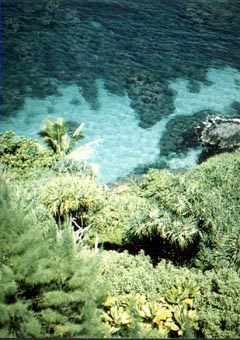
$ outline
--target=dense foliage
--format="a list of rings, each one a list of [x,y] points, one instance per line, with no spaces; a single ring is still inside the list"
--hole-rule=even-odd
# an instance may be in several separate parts
[[[239,268],[240,264],[240,238],[239,234],[240,199],[239,194],[240,152],[218,155],[187,172],[176,172],[152,169],[138,181],[132,179],[116,187],[98,185],[87,163],[66,159],[59,159],[51,152],[41,148],[35,141],[15,136],[12,131],[1,136],[0,160],[1,164],[0,223],[1,232],[0,311],[1,337],[180,337],[237,338],[240,333],[239,318],[240,306],[238,298],[240,294]]]
[[[5,185],[1,180],[1,192],[0,201],[1,215],[0,219],[1,237],[1,271],[0,320],[1,328],[0,337],[72,337],[76,336],[87,337],[101,337],[104,333],[104,328],[101,323],[99,307],[106,297],[103,287],[95,282],[97,275],[99,275],[97,259],[87,252],[78,252],[71,231],[68,227],[56,233],[54,229],[44,236],[42,231],[31,217],[22,213],[21,205],[13,202]]]
[[[4,134],[0,134],[0,148],[1,170],[13,173],[14,177],[20,178],[29,177],[29,170],[41,171],[45,168],[50,167],[54,161],[53,153],[44,149],[35,141],[22,136],[18,138],[13,131],[9,131]]]

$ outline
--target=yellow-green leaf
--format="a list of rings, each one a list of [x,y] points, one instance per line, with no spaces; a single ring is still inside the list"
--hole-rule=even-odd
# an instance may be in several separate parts
[[[110,308],[110,313],[115,322],[119,319],[119,312],[117,308],[117,306],[114,306]]]
[[[113,297],[108,297],[107,299],[103,304],[103,306],[109,307],[112,306],[118,301],[117,298]]]
[[[120,328],[115,327],[111,327],[110,329],[110,333],[113,334],[117,333],[120,329]]]
[[[174,313],[174,317],[176,321],[180,324],[181,322],[181,312],[178,310],[177,309]]]
[[[149,323],[147,323],[145,327],[145,328],[147,331],[151,331],[152,329],[152,325]]]
[[[189,298],[185,298],[182,302],[185,304],[187,304],[191,306],[191,308],[193,304],[193,300]]]
[[[193,310],[189,310],[188,313],[188,317],[193,320],[196,319],[196,312]]]
[[[113,320],[107,313],[103,312],[102,311],[102,316],[104,319],[104,321],[107,321],[112,322]]]
[[[172,331],[179,331],[180,328],[176,325],[176,324],[172,323],[169,325]]]
[[[127,324],[131,322],[130,316],[129,316],[127,312],[123,312],[122,314],[121,312],[120,321],[122,324]]]
[[[165,320],[170,317],[171,317],[172,314],[170,310],[165,308],[162,309],[158,311],[156,316],[153,321],[154,323],[159,324],[161,320]]]
[[[142,312],[144,313],[144,317],[146,317],[150,318],[151,316],[151,312],[149,307],[145,305],[143,306],[142,307]]]

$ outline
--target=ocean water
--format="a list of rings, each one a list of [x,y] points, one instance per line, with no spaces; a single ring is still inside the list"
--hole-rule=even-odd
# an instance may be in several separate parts
[[[240,2],[235,0],[219,0],[209,3],[199,0],[159,1],[127,0],[69,1],[8,1],[2,0],[2,59],[3,77],[2,106],[0,132],[14,130],[17,134],[37,139],[36,133],[47,117],[62,117],[74,126],[83,122],[86,137],[79,145],[98,140],[92,155],[88,160],[98,168],[99,182],[107,183],[130,174],[145,171],[148,167],[171,168],[190,168],[196,164],[202,149],[197,137],[196,128],[209,114],[240,115],[240,81],[239,38],[238,20],[240,12]]]

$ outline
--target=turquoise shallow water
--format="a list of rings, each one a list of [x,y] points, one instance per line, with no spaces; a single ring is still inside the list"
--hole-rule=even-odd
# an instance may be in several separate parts
[[[240,4],[238,0],[218,1],[164,0],[152,1],[102,0],[94,1],[11,1],[2,1],[2,42],[3,96],[1,125],[0,130],[16,129],[17,133],[32,136],[47,116],[63,116],[67,121],[84,122],[88,141],[101,137],[102,141],[96,151],[92,161],[100,166],[102,181],[107,182],[128,174],[133,171],[141,171],[150,165],[161,167],[188,167],[196,164],[200,148],[195,128],[208,114],[217,113],[228,115],[240,115],[240,95],[239,24]]]

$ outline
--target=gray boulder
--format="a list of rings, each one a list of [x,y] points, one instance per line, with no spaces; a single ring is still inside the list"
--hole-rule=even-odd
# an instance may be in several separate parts
[[[224,150],[229,151],[240,147],[240,117],[221,117],[223,116],[209,116],[205,122],[203,122],[203,128],[201,132],[201,140],[206,146],[210,145],[220,150]]]

